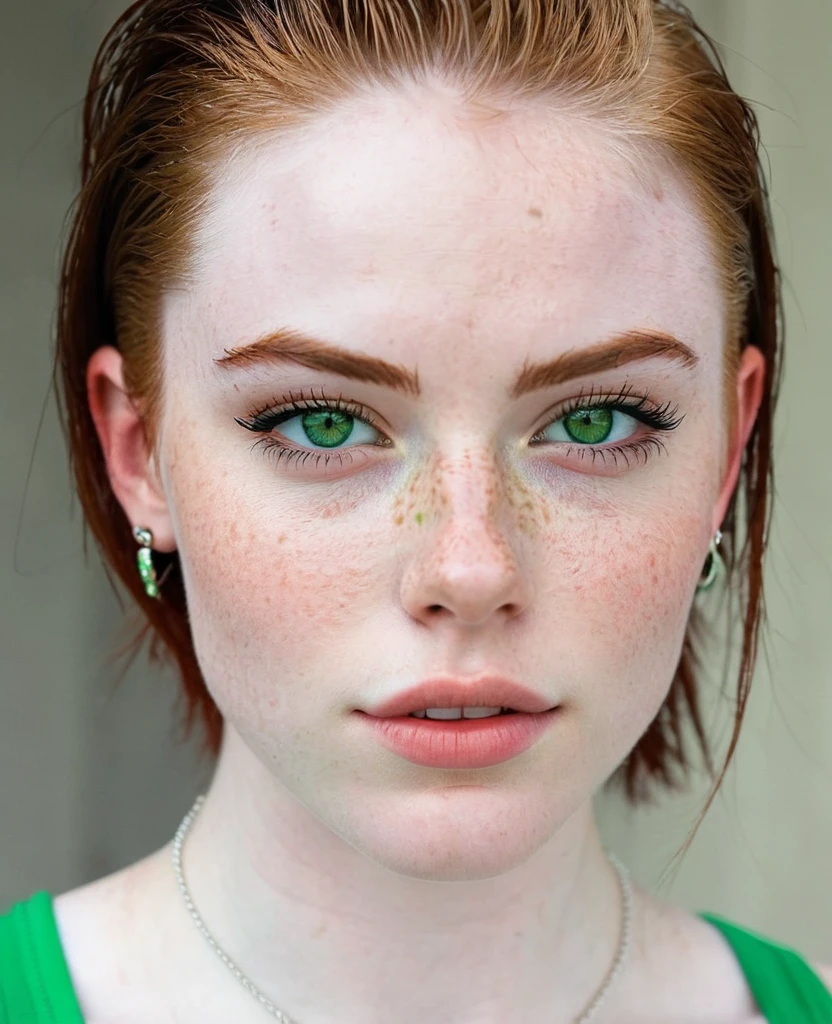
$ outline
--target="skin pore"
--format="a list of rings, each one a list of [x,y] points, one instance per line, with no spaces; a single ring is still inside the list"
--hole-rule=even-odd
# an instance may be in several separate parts
[[[527,101],[495,121],[474,119],[448,89],[423,87],[367,94],[291,138],[267,139],[223,167],[196,240],[193,280],[166,296],[162,319],[165,395],[157,458],[146,451],[139,415],[124,392],[119,353],[101,348],[88,366],[90,400],[115,492],[131,523],[152,529],[156,550],[180,552],[196,649],[207,685],[226,720],[226,738],[207,801],[184,846],[183,865],[196,906],[217,941],[261,991],[300,1024],[497,1024],[548,1024],[573,1020],[601,985],[617,948],[621,913],[617,879],[600,846],[591,799],[648,728],[669,690],[709,542],[724,517],[760,398],[764,367],[759,351],[745,351],[736,381],[737,427],[727,436],[723,391],[724,301],[709,240],[681,178],[665,164],[627,161],[600,127]],[[175,885],[167,847],[93,887],[96,930],[81,925],[70,893],[56,900],[56,913],[88,1019],[264,1022],[269,1017],[210,950],[190,920]],[[420,768],[379,747],[355,713],[437,673],[473,677],[488,672],[510,676],[562,706],[560,719],[528,752],[492,768],[464,771]],[[752,1020],[754,1007],[722,939],[707,925],[636,890],[632,957],[596,1021]],[[226,354],[282,329],[403,367],[418,378],[419,395],[287,361],[220,365]],[[512,398],[511,388],[524,367],[584,352],[632,330],[671,335],[693,352],[688,360],[660,355],[623,360]],[[248,430],[260,412],[341,399],[354,431],[338,449],[320,447],[322,427],[299,411],[266,434]],[[591,447],[566,435],[565,412],[603,401],[639,407],[608,414],[613,439]],[[291,458],[266,444],[277,441],[331,458]],[[664,416],[665,431],[638,420],[645,412]]]

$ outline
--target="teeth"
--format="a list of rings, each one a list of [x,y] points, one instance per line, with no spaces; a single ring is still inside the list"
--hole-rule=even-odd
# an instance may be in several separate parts
[[[427,709],[411,713],[409,717],[426,718],[437,720],[457,720],[462,718],[471,719],[497,716],[503,713],[512,713],[510,709],[497,707],[466,707],[464,708],[443,708]]]

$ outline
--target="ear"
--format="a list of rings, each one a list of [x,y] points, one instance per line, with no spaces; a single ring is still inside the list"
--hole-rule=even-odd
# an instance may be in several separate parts
[[[742,353],[737,372],[736,388],[737,410],[732,437],[727,452],[726,467],[714,513],[713,534],[717,530],[724,519],[739,476],[743,454],[757,417],[764,392],[766,373],[766,361],[761,351],[756,346],[747,346]]]
[[[90,410],[104,454],[111,486],[131,525],[149,529],[153,536],[152,548],[162,552],[174,551],[176,547],[171,518],[154,455],[148,448],[143,419],[130,397],[124,384],[122,355],[113,346],[104,346],[95,351],[87,364],[86,383]]]

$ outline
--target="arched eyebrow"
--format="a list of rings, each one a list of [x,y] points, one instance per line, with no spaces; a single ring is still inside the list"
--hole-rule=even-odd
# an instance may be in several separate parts
[[[215,364],[223,370],[242,369],[286,363],[295,363],[317,371],[333,373],[346,378],[388,387],[399,392],[418,397],[421,393],[418,371],[372,356],[340,347],[292,329],[278,329],[249,344],[224,350],[227,355],[214,359]],[[682,341],[663,331],[640,328],[626,331],[588,347],[570,350],[551,360],[524,363],[508,392],[510,398],[515,399],[527,394],[634,362],[658,357],[679,362],[687,369],[694,369],[700,361],[698,355]]]

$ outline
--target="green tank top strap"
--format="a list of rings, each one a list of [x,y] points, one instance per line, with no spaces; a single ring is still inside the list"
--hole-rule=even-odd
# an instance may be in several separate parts
[[[710,912],[699,912],[699,916],[719,929],[730,945],[741,967],[763,1017],[770,1024],[832,1024],[832,994],[804,957],[795,950]]]
[[[0,916],[0,1024],[84,1024],[83,1018],[61,944],[54,913],[52,897],[49,892],[39,891],[25,901],[17,903]]]

